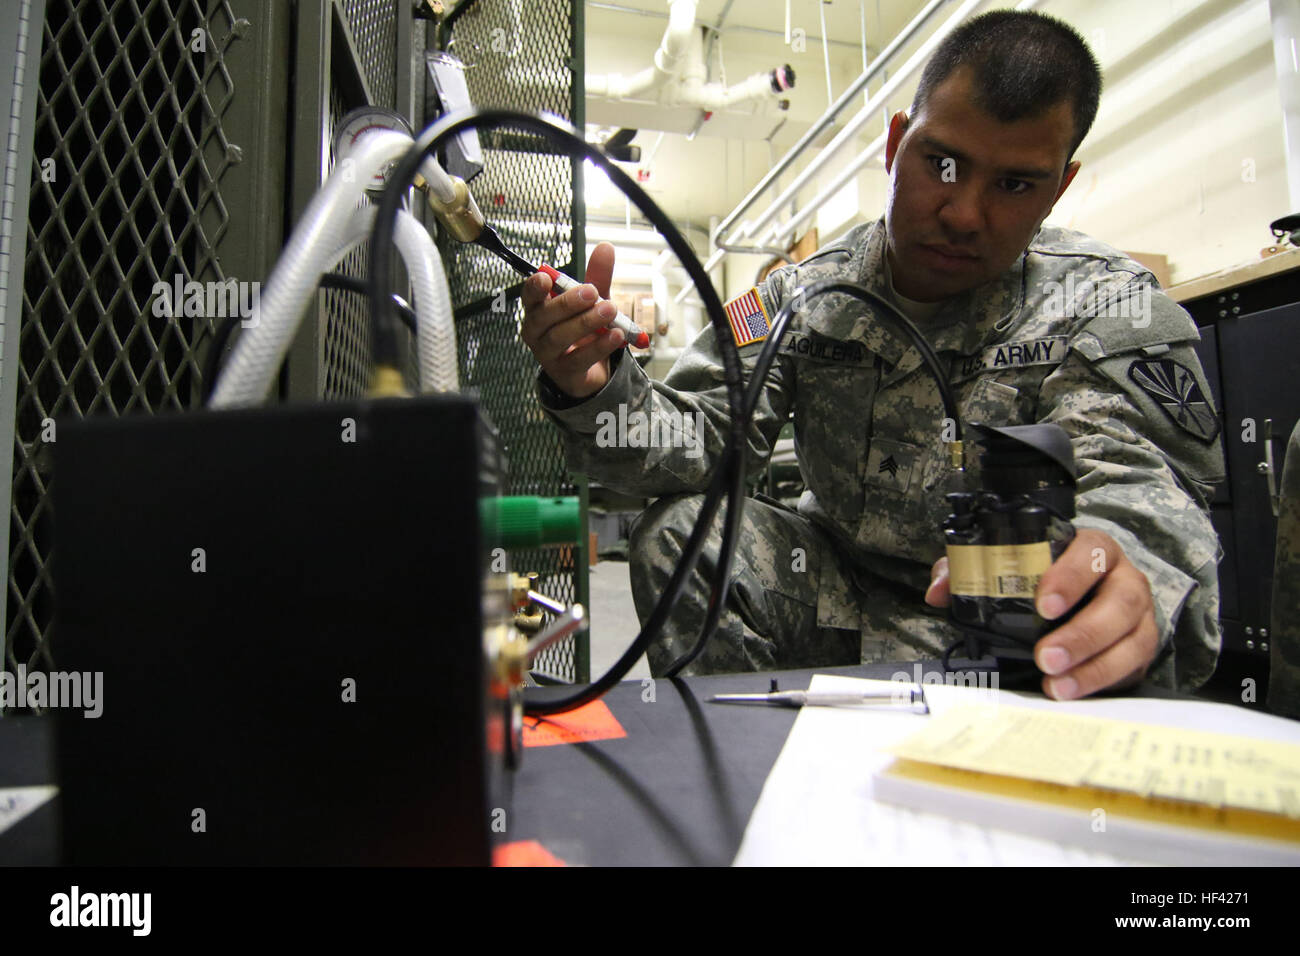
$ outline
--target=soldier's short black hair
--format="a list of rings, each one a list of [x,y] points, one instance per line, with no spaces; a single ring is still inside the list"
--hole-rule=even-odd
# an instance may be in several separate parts
[[[1072,158],[1093,123],[1099,105],[1102,83],[1100,67],[1087,44],[1077,31],[1059,19],[1034,11],[999,10],[985,13],[959,26],[943,40],[925,66],[912,103],[912,116],[919,115],[932,91],[960,67],[971,67],[978,106],[1003,123],[1039,116],[1063,100],[1072,102],[1076,132],[1069,153]]]

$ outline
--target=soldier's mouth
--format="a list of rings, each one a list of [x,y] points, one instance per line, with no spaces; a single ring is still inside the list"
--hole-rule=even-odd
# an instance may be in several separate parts
[[[978,261],[979,257],[972,252],[954,247],[935,244],[923,244],[919,247],[931,262],[945,268],[956,269],[968,268]]]

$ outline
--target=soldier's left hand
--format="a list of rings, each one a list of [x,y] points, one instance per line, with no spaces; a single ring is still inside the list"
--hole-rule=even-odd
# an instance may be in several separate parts
[[[1092,600],[1066,623],[1043,636],[1034,647],[1035,661],[1046,676],[1042,683],[1044,694],[1060,700],[1082,697],[1107,688],[1131,685],[1142,679],[1160,647],[1149,582],[1144,574],[1128,560],[1118,542],[1099,530],[1082,528],[1060,558],[1044,574],[1037,589],[1036,602],[1039,613],[1048,621],[1060,617],[1096,585]],[[924,600],[933,606],[945,606],[949,603],[947,559],[941,557],[932,570],[932,581]]]

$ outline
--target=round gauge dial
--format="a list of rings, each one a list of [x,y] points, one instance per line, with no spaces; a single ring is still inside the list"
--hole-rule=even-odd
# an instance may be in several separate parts
[[[379,129],[395,131],[411,136],[412,130],[405,118],[395,111],[376,106],[365,106],[351,111],[342,118],[335,131],[334,150],[336,167],[349,157],[357,140],[368,131]],[[382,191],[388,174],[395,165],[396,160],[372,177],[366,189],[371,192]]]

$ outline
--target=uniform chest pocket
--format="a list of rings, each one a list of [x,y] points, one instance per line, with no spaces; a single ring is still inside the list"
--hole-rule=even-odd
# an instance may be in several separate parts
[[[819,363],[804,361],[796,364],[797,388],[794,414],[795,438],[804,482],[826,512],[840,519],[855,519],[862,510],[861,465],[867,441],[876,374],[873,368]]]

